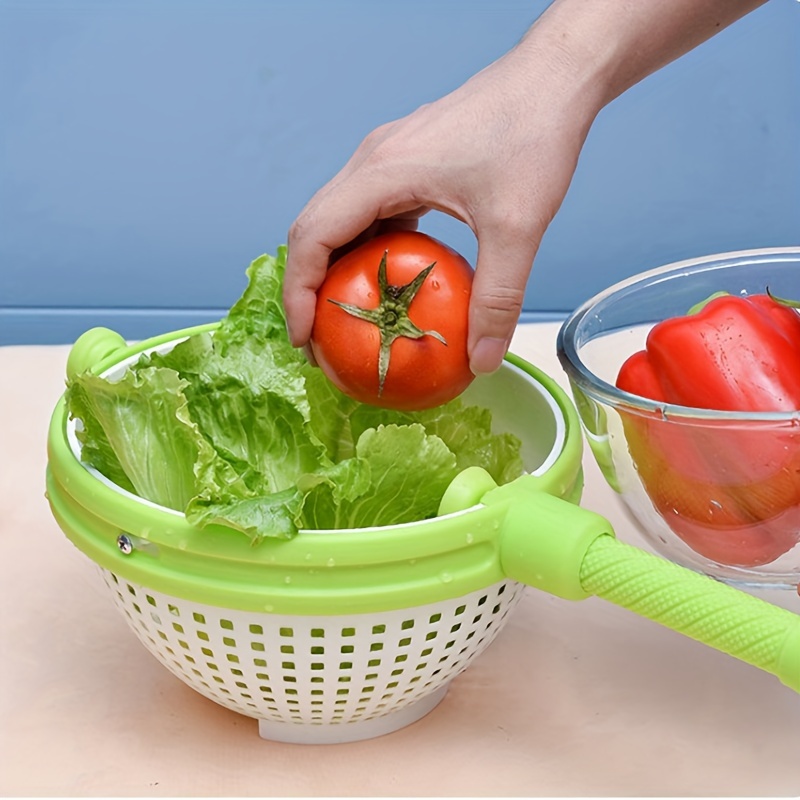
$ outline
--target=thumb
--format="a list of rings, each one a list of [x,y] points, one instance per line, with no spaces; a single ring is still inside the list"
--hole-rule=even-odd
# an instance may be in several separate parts
[[[505,231],[479,236],[477,261],[471,296],[469,318],[468,350],[471,370],[476,374],[489,373],[499,368],[508,349],[517,324],[523,303],[526,285],[539,244],[542,235],[528,231],[516,234]]]

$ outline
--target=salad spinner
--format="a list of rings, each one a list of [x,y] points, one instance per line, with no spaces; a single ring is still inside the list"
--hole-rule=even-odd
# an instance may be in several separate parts
[[[451,681],[492,642],[528,585],[573,601],[597,595],[772,673],[793,690],[800,691],[800,616],[617,540],[607,519],[578,505],[582,488],[582,434],[576,410],[555,381],[521,358],[510,354],[498,372],[474,380],[465,399],[490,407],[496,429],[520,437],[526,474],[499,488],[483,469],[472,467],[459,474],[446,491],[436,518],[395,526],[329,531],[302,531],[291,540],[265,539],[257,546],[223,526],[192,527],[183,515],[130,494],[81,462],[80,446],[63,397],[54,411],[48,438],[47,494],[54,517],[68,538],[98,567],[111,598],[145,647],[170,671],[207,698],[257,721],[262,738],[298,743],[346,742],[390,733],[419,719],[440,703]],[[86,332],[76,341],[66,365],[69,377],[87,370],[114,377],[144,351],[163,350],[214,325],[166,334],[130,347],[118,334],[100,327]]]

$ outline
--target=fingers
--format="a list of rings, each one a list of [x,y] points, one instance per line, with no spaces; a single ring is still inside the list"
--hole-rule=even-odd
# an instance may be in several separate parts
[[[532,229],[529,223],[523,227],[511,224],[496,227],[479,234],[479,246],[470,306],[468,348],[471,369],[475,374],[490,373],[499,368],[508,349],[521,312],[527,282],[543,231]]]
[[[293,346],[300,347],[308,342],[313,326],[317,290],[324,280],[329,265],[352,249],[375,235],[393,230],[413,230],[417,228],[419,217],[428,211],[427,207],[406,199],[398,187],[390,187],[384,182],[368,181],[355,176],[335,179],[312,199],[291,227],[288,236],[288,251],[283,293],[289,339]]]
[[[315,196],[297,218],[289,230],[287,262],[283,290],[283,302],[286,315],[288,336],[293,346],[300,347],[307,343],[312,330],[316,301],[316,291],[324,280],[333,252],[356,237],[374,221],[375,213],[369,204],[360,205],[361,212],[357,213],[356,209],[347,210],[348,198],[338,201],[335,196],[330,202],[325,200],[331,190],[327,188]]]

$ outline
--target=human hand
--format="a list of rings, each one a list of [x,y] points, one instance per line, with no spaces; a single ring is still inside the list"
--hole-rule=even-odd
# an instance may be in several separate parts
[[[517,323],[530,270],[546,228],[558,210],[567,191],[589,128],[600,109],[630,86],[727,26],[766,0],[674,0],[666,4],[609,0],[601,5],[584,0],[555,0],[516,47],[450,94],[370,133],[341,171],[312,198],[290,229],[284,300],[290,340],[296,346],[307,345],[313,326],[317,290],[336,257],[364,239],[393,228],[416,228],[420,217],[433,208],[467,223],[478,239],[478,254],[470,308],[468,349],[474,373],[490,372],[499,367]]]
[[[371,133],[336,177],[313,197],[290,229],[284,299],[291,342],[298,347],[306,344],[312,331],[316,296],[330,263],[346,249],[384,230],[417,228],[418,218],[433,208],[466,222],[478,239],[478,254],[470,309],[468,349],[472,370],[477,373],[496,370],[506,352],[519,317],[527,281],[542,235],[564,198],[594,112],[594,105],[577,97],[580,87],[565,80],[550,60],[540,63],[514,50],[449,95]]]

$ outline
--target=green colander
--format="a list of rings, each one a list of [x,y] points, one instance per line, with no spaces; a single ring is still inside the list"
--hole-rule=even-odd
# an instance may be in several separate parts
[[[268,539],[253,547],[247,538],[219,525],[196,530],[183,515],[130,494],[80,462],[80,447],[63,398],[54,411],[48,438],[47,494],[54,517],[68,538],[99,567],[111,596],[140,640],[167,668],[200,693],[226,707],[258,720],[261,737],[297,743],[345,742],[386,734],[421,718],[442,699],[451,680],[493,641],[527,585],[573,601],[597,595],[776,675],[786,685],[800,692],[800,616],[618,541],[606,518],[577,506],[582,488],[582,433],[574,407],[556,382],[525,361],[510,354],[499,372],[478,378],[468,390],[468,399],[491,408],[497,430],[513,432],[522,440],[526,474],[501,488],[481,469],[471,468],[458,475],[444,495],[437,518],[397,526],[335,531],[303,531],[291,540]],[[73,346],[66,369],[71,376],[87,369],[114,376],[145,351],[165,349],[214,325],[166,334],[131,347],[117,334],[101,327],[87,332]]]

